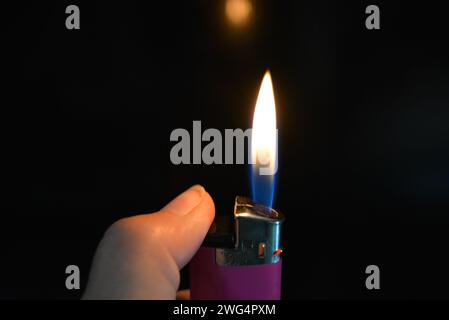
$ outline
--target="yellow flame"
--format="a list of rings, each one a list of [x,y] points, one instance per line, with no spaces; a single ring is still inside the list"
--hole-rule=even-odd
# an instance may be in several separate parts
[[[276,119],[276,113],[274,95],[271,76],[269,71],[267,71],[264,76],[259,92],[254,113],[252,130],[251,147],[251,151],[252,163],[260,167],[265,168],[265,175],[277,173],[277,142]]]

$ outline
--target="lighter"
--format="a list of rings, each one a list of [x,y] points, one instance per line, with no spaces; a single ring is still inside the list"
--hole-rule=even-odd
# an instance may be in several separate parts
[[[202,246],[190,263],[190,279],[191,299],[230,300],[277,300],[281,298],[281,276],[282,262],[281,229],[284,218],[282,214],[266,206],[254,203],[249,199],[240,196],[236,197],[233,216],[217,216]]]
[[[284,218],[280,213],[272,209],[277,169],[277,140],[276,117],[274,94],[270,72],[267,71],[262,81],[254,113],[250,147],[251,151],[253,201],[243,197],[236,197],[233,216],[217,216],[215,221],[202,246],[190,263],[190,286],[192,299],[229,299],[238,300],[281,299],[281,274],[282,264],[281,229]]]

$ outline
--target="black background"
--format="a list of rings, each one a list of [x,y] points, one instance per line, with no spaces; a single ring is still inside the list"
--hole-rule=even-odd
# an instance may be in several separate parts
[[[225,22],[224,1],[200,1],[76,2],[81,11],[81,30],[65,29],[65,7],[72,2],[2,5],[1,30],[1,130],[2,186],[0,249],[0,298],[63,299],[79,298],[82,292],[65,289],[65,267],[70,264],[79,265],[84,289],[93,253],[107,226],[121,217],[157,210],[189,185],[200,183],[214,196],[218,214],[231,213],[235,194],[249,195],[248,168],[242,165],[173,165],[170,161],[170,132],[177,127],[191,130],[193,120],[201,120],[204,128],[249,128],[256,97],[265,68],[271,68],[274,84],[280,140],[279,180],[275,206],[286,215],[283,297],[288,299],[407,298],[449,298],[449,261],[447,251],[449,243],[449,59],[447,12],[441,2],[291,1],[254,1],[254,14],[248,26],[236,31]],[[381,267],[381,291],[365,289],[365,267],[371,263]],[[377,3],[381,12],[381,30],[370,31],[365,28],[365,7]]]

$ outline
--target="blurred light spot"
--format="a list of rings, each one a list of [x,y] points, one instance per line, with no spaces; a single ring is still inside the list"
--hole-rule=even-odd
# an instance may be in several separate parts
[[[234,25],[242,25],[247,22],[252,11],[252,4],[250,0],[227,0],[226,5],[226,15],[230,22]]]

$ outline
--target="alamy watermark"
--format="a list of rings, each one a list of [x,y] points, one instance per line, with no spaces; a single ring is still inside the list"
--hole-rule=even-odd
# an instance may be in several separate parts
[[[218,165],[223,164],[247,164],[256,165],[260,175],[272,175],[276,174],[278,166],[277,153],[277,146],[275,151],[276,155],[272,157],[268,154],[267,150],[262,150],[254,157],[251,151],[251,146],[252,128],[244,130],[239,128],[224,130],[224,139],[220,130],[213,128],[207,128],[203,133],[201,126],[201,121],[193,121],[192,135],[188,130],[181,128],[174,129],[170,135],[170,141],[177,143],[171,147],[170,155],[170,159],[172,163],[176,165],[185,164],[203,164],[210,165],[214,164]],[[277,145],[278,135],[276,129],[276,147]],[[203,147],[203,142],[207,143]]]

